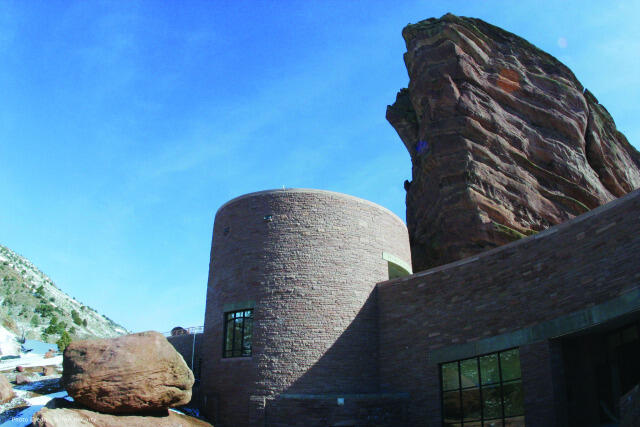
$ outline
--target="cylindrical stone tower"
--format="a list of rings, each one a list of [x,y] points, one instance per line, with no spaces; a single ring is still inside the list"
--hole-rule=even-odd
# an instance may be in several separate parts
[[[264,425],[261,412],[270,401],[282,394],[304,395],[374,393],[378,391],[378,344],[375,284],[410,269],[410,253],[407,229],[402,220],[388,210],[369,201],[334,192],[303,189],[288,189],[257,192],[236,198],[223,205],[216,214],[213,234],[207,296],[203,345],[202,390],[209,400],[206,408],[221,426]]]

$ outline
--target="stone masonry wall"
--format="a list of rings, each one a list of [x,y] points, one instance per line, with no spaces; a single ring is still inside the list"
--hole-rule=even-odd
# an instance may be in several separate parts
[[[267,425],[274,427],[348,426],[359,427],[395,427],[406,425],[406,410],[408,401],[406,396],[366,395],[368,396],[345,396],[342,404],[338,405],[336,396],[331,396],[316,398],[277,398],[266,412]]]
[[[254,193],[232,200],[218,210],[214,227],[205,319],[202,388],[217,413],[211,414],[217,426],[265,425],[264,411],[277,411],[279,394],[376,393],[378,388],[378,348],[377,311],[374,288],[376,283],[388,279],[388,265],[382,253],[391,254],[410,266],[408,235],[404,223],[389,211],[368,201],[337,193],[315,190],[290,189]],[[222,358],[224,312],[253,308],[254,323],[252,357]]]
[[[201,332],[196,334],[190,334],[171,336],[167,337],[167,339],[181,355],[194,374],[197,380],[200,375],[199,369],[202,356],[202,350],[201,348],[203,335]],[[192,364],[192,353],[195,345],[195,355],[193,358],[193,367]]]
[[[466,259],[400,279],[378,284],[381,391],[410,392],[409,425],[439,426],[441,422],[438,365],[430,356],[450,346],[458,346],[532,327],[611,300],[635,294],[640,286],[640,190],[542,233]],[[527,380],[532,371],[551,374],[554,356],[549,347],[528,345],[521,347],[525,412],[545,405],[545,396],[551,393],[547,379]],[[528,425],[554,425],[555,420],[552,409],[530,421]]]

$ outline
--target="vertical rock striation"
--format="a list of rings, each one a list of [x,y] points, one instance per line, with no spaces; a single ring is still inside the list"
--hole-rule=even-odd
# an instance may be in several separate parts
[[[400,90],[394,104],[387,108],[387,118],[402,139],[412,158],[412,181],[404,183],[407,190],[407,222],[410,238],[414,271],[419,271],[459,259],[537,232],[599,206],[640,186],[640,155],[617,129],[613,120],[606,110],[565,65],[520,37],[480,20],[448,14],[439,19],[432,18],[404,28],[403,33],[407,48],[404,58],[410,79],[409,88]]]

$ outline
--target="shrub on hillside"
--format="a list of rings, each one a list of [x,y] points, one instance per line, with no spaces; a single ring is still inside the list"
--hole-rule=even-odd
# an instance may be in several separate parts
[[[79,314],[76,310],[72,310],[71,313],[72,318],[73,322],[77,325],[81,325],[82,324],[82,320]]]
[[[43,298],[44,296],[44,287],[45,286],[41,285],[36,289],[35,295],[36,297]]]
[[[70,336],[68,332],[64,331],[61,335],[60,339],[56,342],[60,351],[64,351],[64,350],[71,342],[72,341]]]
[[[53,307],[47,304],[39,304],[34,310],[34,312],[39,314],[43,317],[49,317],[53,315]]]

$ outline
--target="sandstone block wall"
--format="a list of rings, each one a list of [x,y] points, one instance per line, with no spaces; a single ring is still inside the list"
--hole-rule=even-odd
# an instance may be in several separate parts
[[[551,342],[544,341],[544,328],[563,328],[605,315],[606,303],[616,299],[639,309],[640,269],[638,261],[640,250],[640,191],[636,190],[624,197],[537,235],[466,259],[407,277],[378,284],[378,296],[381,387],[383,391],[410,392],[409,425],[441,425],[438,362],[444,362],[449,348],[450,360],[462,359],[460,351],[466,345],[479,345],[491,337],[504,335],[503,346],[510,346],[510,340],[535,341],[521,347],[521,357],[526,411],[535,415],[535,425],[555,425],[556,408],[550,407],[550,379],[558,361]],[[610,308],[614,311],[622,304],[612,304]],[[565,324],[553,320],[564,319]],[[536,343],[536,334],[542,334]]]
[[[315,394],[338,393],[372,393],[378,390],[378,351],[377,310],[374,289],[377,282],[388,279],[388,265],[382,255],[387,252],[410,266],[408,235],[404,223],[389,211],[368,201],[329,191],[290,189],[254,193],[232,200],[219,209],[214,225],[204,330],[202,387],[210,402],[216,424],[225,426],[264,425],[264,413],[275,412],[276,398],[280,393]],[[224,312],[254,308],[253,356],[244,358],[222,358]]]
[[[202,333],[197,333],[195,334],[190,334],[171,336],[167,337],[167,339],[182,356],[189,367],[193,372],[197,381],[200,377],[201,361],[203,356],[201,347],[203,335]],[[195,346],[195,354],[192,361],[192,354]]]
[[[351,396],[347,395],[341,404],[337,405],[337,396],[330,396],[314,398],[304,398],[286,397],[277,399],[277,404],[270,407],[265,417],[267,421],[266,425],[274,427],[344,426],[374,427],[396,427],[406,425],[408,395],[370,395]]]

